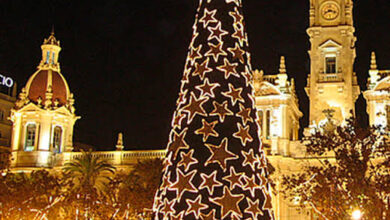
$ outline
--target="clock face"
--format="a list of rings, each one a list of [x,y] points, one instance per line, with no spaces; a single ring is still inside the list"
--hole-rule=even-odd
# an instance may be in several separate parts
[[[339,14],[339,8],[337,4],[332,2],[328,2],[330,3],[325,3],[322,7],[321,11],[323,18],[327,19],[328,20],[332,20],[336,18]]]

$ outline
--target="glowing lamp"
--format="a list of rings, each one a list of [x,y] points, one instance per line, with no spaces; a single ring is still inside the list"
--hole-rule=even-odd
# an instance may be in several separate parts
[[[352,219],[355,220],[360,220],[362,217],[362,212],[359,210],[354,210],[352,213]]]

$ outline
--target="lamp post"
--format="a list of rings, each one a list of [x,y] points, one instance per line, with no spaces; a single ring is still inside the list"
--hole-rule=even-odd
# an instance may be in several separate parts
[[[352,219],[355,220],[361,220],[362,219],[362,215],[363,215],[361,211],[358,209],[356,211],[355,209],[352,213]]]

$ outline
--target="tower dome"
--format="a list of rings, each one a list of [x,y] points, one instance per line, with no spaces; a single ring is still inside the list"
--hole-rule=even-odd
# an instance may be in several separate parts
[[[42,51],[42,58],[35,73],[30,77],[21,92],[15,106],[11,111],[10,119],[13,123],[11,147],[13,160],[10,167],[21,169],[24,167],[53,167],[62,162],[62,152],[69,152],[73,150],[73,128],[75,123],[80,117],[75,115],[74,101],[73,96],[65,79],[61,73],[60,66],[58,59],[61,48],[60,43],[55,37],[53,31],[50,36],[44,40],[41,47]]]
[[[60,42],[55,38],[53,30],[51,34],[46,40],[45,38],[41,47],[42,51],[42,59],[37,68],[37,70],[29,79],[25,87],[22,91],[19,98],[18,107],[21,107],[30,102],[31,102],[47,109],[56,108],[63,106],[70,107],[73,105],[73,94],[71,94],[66,80],[61,73],[60,69],[60,65],[58,61],[59,53],[61,51]]]

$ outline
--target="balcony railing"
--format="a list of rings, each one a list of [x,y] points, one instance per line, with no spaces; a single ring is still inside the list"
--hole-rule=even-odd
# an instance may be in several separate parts
[[[323,73],[319,74],[319,82],[341,82],[343,81],[342,74],[340,73],[332,73],[334,74],[326,73]]]
[[[149,150],[147,151],[100,151],[94,152],[92,153],[94,157],[99,157],[109,162],[110,164],[115,165],[131,165],[136,163],[141,160],[160,158],[161,159],[165,158],[166,152],[166,150]],[[82,153],[80,152],[65,152],[62,156],[62,164],[64,164],[68,162],[70,162],[78,158],[82,157]]]
[[[275,85],[276,85],[276,81],[278,78],[278,76],[276,75],[264,75],[263,78],[263,80]]]

